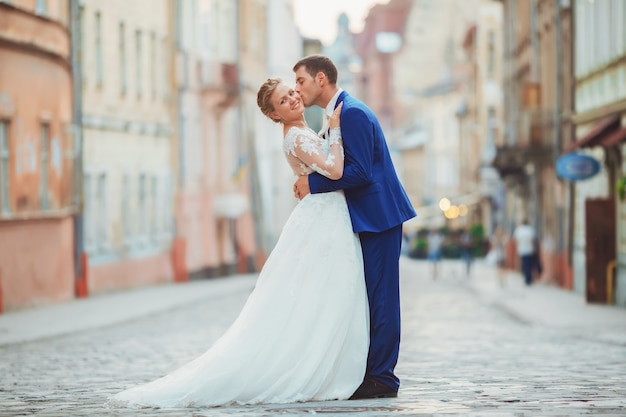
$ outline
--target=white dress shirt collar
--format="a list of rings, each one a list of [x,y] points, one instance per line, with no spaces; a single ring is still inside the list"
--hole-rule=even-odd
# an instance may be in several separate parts
[[[338,90],[328,103],[325,110],[325,114],[329,119],[332,114],[336,106],[337,101],[339,96],[343,91],[343,89],[339,88]]]

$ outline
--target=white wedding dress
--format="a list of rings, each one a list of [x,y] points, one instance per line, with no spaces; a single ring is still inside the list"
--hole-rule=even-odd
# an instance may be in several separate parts
[[[369,342],[369,316],[360,243],[353,231],[343,191],[306,196],[298,203],[284,226],[282,233],[259,275],[256,285],[237,319],[221,338],[202,355],[168,375],[154,381],[118,393],[107,402],[108,407],[194,407],[239,404],[282,403],[342,399],[347,399],[361,383],[364,376]],[[296,154],[314,156],[321,152],[326,158],[329,154],[329,143],[308,129],[292,128],[285,137],[283,145],[288,160],[296,175],[313,172]],[[313,164],[317,172],[325,173],[323,164]]]

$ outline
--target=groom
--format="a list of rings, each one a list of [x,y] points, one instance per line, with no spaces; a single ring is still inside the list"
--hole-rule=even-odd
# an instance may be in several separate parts
[[[376,116],[366,105],[337,87],[337,68],[330,59],[321,55],[311,55],[299,60],[293,68],[296,78],[295,90],[299,93],[306,107],[317,105],[325,110],[325,116],[330,117],[335,107],[342,102],[341,121],[341,130],[345,155],[343,177],[338,180],[331,180],[316,173],[300,177],[293,186],[296,197],[301,199],[309,193],[318,193],[344,190],[350,214],[354,232],[359,234],[363,254],[365,277],[370,309],[370,344],[365,379],[350,399],[397,397],[399,381],[394,372],[399,353],[400,333],[399,260],[402,237],[402,223],[416,215],[396,174],[382,129]]]

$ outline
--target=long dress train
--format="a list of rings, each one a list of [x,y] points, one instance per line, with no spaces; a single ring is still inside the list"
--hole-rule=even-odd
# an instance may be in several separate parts
[[[369,339],[369,316],[360,243],[353,231],[343,191],[329,193],[308,195],[297,204],[286,223],[276,245],[270,254],[247,301],[237,319],[221,338],[202,355],[166,376],[119,393],[107,401],[109,407],[191,407],[236,404],[282,403],[318,400],[346,399],[355,391],[364,378]],[[293,149],[303,137],[309,145],[313,143],[327,153],[328,145],[311,131],[292,128],[285,139],[285,151],[294,171],[311,169],[294,160]]]

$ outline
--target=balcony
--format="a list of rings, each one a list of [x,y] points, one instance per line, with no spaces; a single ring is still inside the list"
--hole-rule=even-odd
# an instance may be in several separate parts
[[[60,22],[36,15],[31,11],[10,4],[11,2],[0,2],[0,43],[3,47],[40,54],[48,59],[52,58],[56,62],[60,62],[69,69],[70,49],[70,37],[67,28]]]
[[[236,219],[250,210],[250,204],[248,196],[242,193],[232,192],[234,193],[226,193],[217,195],[214,204],[214,216],[218,218]]]
[[[228,107],[235,103],[238,96],[239,88],[239,76],[237,64],[233,63],[225,63],[203,60],[198,62],[198,77],[200,88],[204,97],[205,97],[213,104],[220,107]]]
[[[553,111],[541,110],[529,110],[521,113],[519,120],[519,129],[521,141],[520,145],[524,145],[535,148],[538,147],[544,147],[551,148],[554,141],[554,129],[555,115]]]

